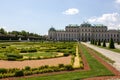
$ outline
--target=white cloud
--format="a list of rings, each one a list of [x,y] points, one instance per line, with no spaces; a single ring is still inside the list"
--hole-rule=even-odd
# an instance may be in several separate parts
[[[116,3],[120,4],[120,0],[115,0]]]
[[[102,16],[98,17],[93,17],[87,20],[91,23],[98,23],[102,24],[107,25],[109,29],[118,29],[119,28],[120,30],[120,14],[116,13],[111,13],[107,14],[103,14]]]
[[[63,14],[68,15],[74,15],[79,13],[79,10],[75,8],[69,8],[71,9],[67,9],[67,10],[63,12]]]

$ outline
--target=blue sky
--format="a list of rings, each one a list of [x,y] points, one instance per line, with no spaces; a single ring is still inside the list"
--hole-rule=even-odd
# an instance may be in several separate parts
[[[108,26],[109,29],[120,29],[120,0],[0,0],[0,27],[3,27],[5,30],[10,31],[15,30],[19,31],[24,30],[35,33],[42,34],[42,35],[47,34],[48,31],[51,26],[52,26],[57,29],[64,29],[66,25],[71,24],[80,24],[85,21],[88,21],[89,23],[96,24],[103,24],[107,26]]]

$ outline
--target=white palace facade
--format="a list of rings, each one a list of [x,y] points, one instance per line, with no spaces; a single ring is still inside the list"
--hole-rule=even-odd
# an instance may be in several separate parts
[[[80,25],[69,25],[65,27],[65,30],[57,30],[54,28],[53,27],[49,29],[48,34],[48,36],[49,40],[60,41],[72,41],[76,40],[81,41],[87,41],[94,40],[98,41],[100,39],[101,41],[106,40],[108,42],[112,37],[115,43],[116,42],[120,42],[120,30],[108,30],[107,26],[101,25],[95,24],[97,25],[92,25],[88,23],[84,23]]]

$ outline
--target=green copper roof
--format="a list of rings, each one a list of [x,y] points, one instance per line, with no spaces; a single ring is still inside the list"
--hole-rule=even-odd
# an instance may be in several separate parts
[[[55,28],[52,27],[48,30],[51,31],[56,31]]]

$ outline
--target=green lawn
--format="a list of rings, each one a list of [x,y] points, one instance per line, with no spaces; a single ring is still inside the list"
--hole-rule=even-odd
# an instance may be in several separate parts
[[[81,48],[88,62],[91,69],[92,70],[86,71],[73,72],[63,73],[65,74],[60,74],[45,76],[38,77],[26,78],[22,78],[17,80],[79,80],[85,78],[99,76],[103,76],[108,75],[106,76],[111,75],[115,75],[105,67],[99,62],[95,59],[93,59],[95,58],[91,56],[84,46],[80,44],[80,48]]]

